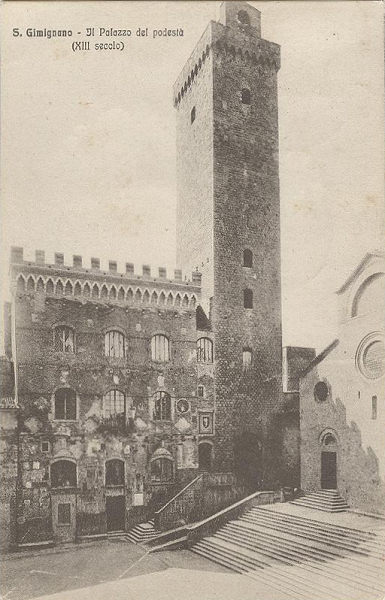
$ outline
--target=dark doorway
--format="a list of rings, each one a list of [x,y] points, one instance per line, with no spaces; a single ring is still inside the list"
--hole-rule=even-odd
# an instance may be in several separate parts
[[[121,531],[125,529],[125,496],[111,496],[106,498],[106,507],[107,527],[107,531],[111,532],[114,531]]]
[[[326,452],[322,451],[321,454],[321,489],[337,489],[337,457],[336,452]]]
[[[199,444],[198,448],[199,458],[199,469],[205,471],[210,471],[212,464],[212,445],[204,442]]]
[[[251,432],[243,432],[240,436],[235,439],[234,446],[234,463],[235,471],[238,477],[247,488],[253,491],[263,488],[262,449],[262,444],[257,435]]]

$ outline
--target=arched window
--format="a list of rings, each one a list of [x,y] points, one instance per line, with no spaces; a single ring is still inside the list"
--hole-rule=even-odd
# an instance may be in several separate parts
[[[337,442],[336,443],[336,439],[333,434],[328,432],[328,433],[325,434],[322,440],[323,445],[326,446],[336,446]]]
[[[251,268],[253,265],[253,254],[251,250],[247,249],[246,248],[243,252],[243,266],[246,267]]]
[[[55,405],[54,410],[55,416],[55,420],[76,420],[76,395],[74,390],[70,388],[61,388],[55,391]]]
[[[125,397],[124,393],[118,390],[109,390],[104,396],[103,400],[103,404],[104,416],[107,418],[112,417],[118,415],[125,415]]]
[[[17,292],[19,293],[23,293],[25,290],[25,281],[22,275],[18,277],[17,284]]]
[[[197,340],[197,361],[201,363],[213,363],[213,343],[210,338],[202,337]]]
[[[28,279],[27,284],[27,291],[34,291],[35,289],[35,284],[34,280],[31,275]]]
[[[105,466],[105,486],[123,486],[125,482],[124,465],[124,461],[117,459],[107,460]]]
[[[162,457],[156,459],[151,462],[151,480],[155,482],[163,483],[173,481],[173,463],[171,459]]]
[[[241,97],[242,103],[246,105],[250,105],[251,103],[251,93],[249,89],[247,88],[243,88],[241,92]]]
[[[51,475],[51,488],[73,487],[77,487],[76,469],[76,465],[74,462],[66,460],[58,460],[52,464],[50,469]]]
[[[237,15],[237,16],[239,23],[246,25],[249,25],[250,23],[250,19],[248,13],[244,10],[240,10]]]
[[[75,353],[75,337],[74,330],[68,326],[64,325],[55,327],[54,334],[54,341],[55,351],[67,353]]]
[[[105,356],[117,358],[124,358],[125,354],[125,338],[123,334],[119,331],[115,330],[111,330],[105,334]]]
[[[196,116],[196,110],[195,106],[194,106],[191,111],[190,117],[191,121],[191,125],[195,120]]]
[[[253,308],[253,294],[252,290],[248,289],[245,289],[243,293],[244,297],[244,308],[250,309]]]
[[[151,342],[151,353],[153,361],[162,362],[168,362],[170,359],[170,349],[169,340],[166,336],[161,334],[157,334],[152,337]]]
[[[251,349],[248,348],[244,348],[243,351],[243,370],[246,371],[250,370],[250,369],[252,365],[252,353]]]
[[[46,286],[46,293],[49,294],[54,294],[54,285],[52,280],[50,279],[48,279]]]
[[[154,396],[155,400],[154,405],[154,420],[160,421],[171,420],[171,399],[169,394],[163,391],[159,391]]]

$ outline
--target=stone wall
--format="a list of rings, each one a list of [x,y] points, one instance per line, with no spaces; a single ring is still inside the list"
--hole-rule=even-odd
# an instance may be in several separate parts
[[[206,304],[212,294],[210,315],[215,345],[215,469],[228,471],[241,466],[240,474],[253,489],[289,480],[292,485],[298,484],[298,399],[284,398],[282,393],[281,358],[280,225],[277,72],[280,65],[279,46],[260,38],[260,12],[243,1],[224,6],[221,22],[211,22],[192,53],[174,87],[174,101],[177,111],[178,166],[178,262],[185,269],[197,265],[202,272],[202,291]],[[252,350],[253,364],[246,374],[243,368],[242,357],[244,348]],[[243,296],[245,288],[253,292],[253,309],[244,309]],[[290,425],[297,432],[289,433],[281,415],[297,412]],[[243,267],[243,252],[247,248],[253,255],[252,267]],[[250,16],[250,24],[244,24],[237,17],[241,9]],[[274,440],[285,438],[283,450]],[[249,101],[241,94],[249,92]],[[192,123],[191,111],[196,108]]]
[[[124,497],[125,513],[123,527],[128,529],[163,504],[179,489],[195,476],[198,466],[198,410],[213,410],[212,365],[201,365],[199,375],[197,365],[197,338],[195,306],[188,303],[174,304],[131,303],[114,298],[97,298],[53,293],[38,285],[40,268],[13,262],[18,386],[20,410],[20,482],[17,503],[18,541],[25,543],[52,539],[57,542],[72,540],[79,536],[103,533],[108,527],[107,503],[115,496]],[[52,465],[60,459],[76,463],[76,485],[58,491],[52,489]],[[76,396],[76,419],[57,420],[55,416],[55,392],[59,389],[73,389]],[[124,420],[106,418],[103,397],[112,389],[124,393],[126,407]],[[172,463],[173,477],[168,481],[155,481],[151,475],[152,458],[159,448]],[[125,352],[121,358],[105,356],[105,333],[111,330],[118,331],[124,336]],[[156,334],[163,334],[169,339],[170,356],[167,362],[153,361],[151,350],[151,337]],[[105,484],[106,461],[117,459],[124,464],[124,484],[112,487]],[[74,332],[74,350],[65,352],[55,346],[55,327],[63,325],[70,327]],[[155,416],[155,393],[169,393],[171,410],[170,418],[158,420]],[[70,521],[65,524],[58,523],[58,514],[65,509],[70,511]],[[187,284],[169,283],[175,297]],[[205,382],[205,397],[197,397],[198,381]],[[35,284],[34,289],[27,284],[32,273]],[[16,284],[22,274],[25,283],[24,287]],[[190,292],[199,295],[199,288],[194,284]]]

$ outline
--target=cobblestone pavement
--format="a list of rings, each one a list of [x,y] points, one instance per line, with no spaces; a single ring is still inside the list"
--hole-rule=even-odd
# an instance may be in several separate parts
[[[3,557],[1,568],[1,577],[0,588],[1,600],[25,600],[59,592],[63,592],[60,597],[69,600],[73,598],[74,590],[113,581],[119,581],[136,576],[162,571],[171,568],[228,573],[227,570],[185,550],[151,554],[147,554],[144,547],[118,540],[108,540],[85,546],[81,545],[30,553],[14,554]],[[115,600],[112,595],[110,600]]]

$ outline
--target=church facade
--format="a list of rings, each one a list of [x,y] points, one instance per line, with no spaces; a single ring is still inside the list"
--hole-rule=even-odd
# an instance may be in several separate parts
[[[300,401],[301,455],[301,487],[306,492],[312,492],[322,489],[337,489],[351,507],[367,512],[385,513],[385,469],[384,436],[385,417],[384,404],[385,349],[384,342],[385,259],[384,252],[373,252],[366,255],[351,275],[338,291],[338,337],[302,371],[299,385]]]

